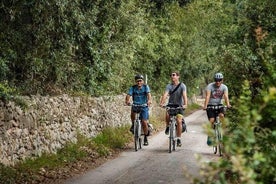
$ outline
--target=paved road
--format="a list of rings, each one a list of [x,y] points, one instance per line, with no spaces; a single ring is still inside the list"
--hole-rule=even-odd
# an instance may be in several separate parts
[[[182,134],[182,147],[177,147],[176,151],[168,154],[168,136],[161,132],[158,134],[150,137],[149,142],[149,146],[145,147],[138,151],[131,150],[122,153],[118,158],[109,161],[97,168],[88,172],[81,176],[67,180],[65,184],[142,184],[156,184],[160,183],[169,184],[186,184],[190,183],[191,179],[196,176],[199,177],[199,164],[195,157],[196,154],[201,155],[203,159],[201,162],[207,162],[218,159],[218,155],[214,155],[212,152],[212,147],[206,146],[206,136],[201,125],[207,122],[206,112],[199,110],[187,117],[185,119],[187,123],[188,132]],[[184,175],[190,174],[189,178]]]

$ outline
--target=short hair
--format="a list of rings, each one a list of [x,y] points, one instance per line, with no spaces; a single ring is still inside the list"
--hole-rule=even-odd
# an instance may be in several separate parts
[[[171,74],[174,73],[178,76],[179,76],[179,72],[178,71],[175,71],[171,72]]]

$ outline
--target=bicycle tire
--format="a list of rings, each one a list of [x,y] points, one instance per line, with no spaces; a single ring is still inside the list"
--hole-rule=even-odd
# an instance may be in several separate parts
[[[173,130],[171,124],[170,126],[169,133],[170,131],[169,140],[169,153],[171,153],[173,149]]]
[[[223,149],[222,140],[222,136],[220,131],[218,129],[218,146],[219,156],[222,156]]]
[[[139,151],[138,150],[140,144],[139,141],[140,143],[139,139],[138,130],[139,132],[138,128],[139,130],[139,126],[136,125],[140,122],[135,121],[134,124],[134,137],[135,147],[135,151]]]
[[[142,149],[142,138],[140,136],[139,141],[139,149]]]
[[[173,141],[171,137],[169,139],[169,153],[173,152],[172,151],[172,143],[173,145],[172,141]]]
[[[176,132],[174,131],[176,131],[176,127],[172,127],[175,126],[175,123],[171,123],[170,128],[170,132],[169,130],[170,134],[169,140],[170,138],[169,147],[169,153],[171,153],[171,152],[176,150],[176,145],[175,136]]]
[[[133,138],[136,140],[134,140],[135,144],[135,151],[138,151],[139,146],[138,148],[139,144],[139,138],[137,137]]]
[[[219,133],[216,125],[215,127],[215,131],[214,129],[215,135],[215,139],[213,144],[216,144],[213,146],[213,150],[214,154],[216,154],[218,150],[219,137]]]
[[[219,143],[218,146],[219,152],[219,156],[222,156],[222,150],[223,148],[222,143]]]

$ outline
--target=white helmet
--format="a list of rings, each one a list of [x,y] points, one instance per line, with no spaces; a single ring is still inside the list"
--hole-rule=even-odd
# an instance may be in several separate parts
[[[221,73],[217,73],[214,75],[214,79],[223,79],[223,74]]]

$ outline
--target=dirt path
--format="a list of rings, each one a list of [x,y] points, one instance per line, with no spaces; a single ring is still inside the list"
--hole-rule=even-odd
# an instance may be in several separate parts
[[[195,157],[196,154],[203,156],[202,162],[207,162],[218,159],[218,156],[212,153],[212,147],[208,147],[206,144],[206,136],[201,125],[207,122],[206,112],[199,110],[185,118],[187,123],[188,132],[182,134],[182,147],[177,147],[176,151],[168,154],[168,137],[163,131],[149,138],[149,146],[143,148],[137,152],[131,149],[122,153],[115,159],[109,161],[97,168],[87,172],[81,176],[70,179],[65,182],[67,184],[102,184],[106,183],[115,184],[134,184],[138,183],[149,184],[164,183],[177,184],[181,183],[183,184],[190,183],[194,176],[199,177],[199,165]],[[187,178],[186,174],[192,175]]]

